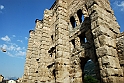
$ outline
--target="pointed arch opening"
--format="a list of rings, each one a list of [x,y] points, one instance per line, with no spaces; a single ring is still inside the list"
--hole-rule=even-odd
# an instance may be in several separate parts
[[[82,75],[82,79],[83,83],[100,83],[100,80],[98,80],[96,66],[95,64],[90,58],[86,57],[84,58],[80,58],[81,62]]]
[[[70,20],[71,24],[74,29],[76,26],[76,22],[74,17],[72,16],[71,15]]]
[[[79,35],[80,40],[80,44],[82,48],[84,45],[84,43],[85,45],[87,41],[88,41],[85,35],[85,33],[81,33],[83,34]]]
[[[84,78],[83,79],[84,83],[99,83],[101,82],[97,79],[96,68],[95,64],[90,58],[86,63],[84,67]]]
[[[84,20],[84,16],[81,9],[80,8],[77,12],[77,15],[79,19],[79,20],[81,24]]]

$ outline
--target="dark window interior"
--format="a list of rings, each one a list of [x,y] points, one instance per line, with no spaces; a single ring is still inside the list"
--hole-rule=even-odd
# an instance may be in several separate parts
[[[80,22],[81,24],[83,20],[84,22],[84,17],[81,9],[80,8],[77,12],[77,14]]]
[[[75,18],[72,16],[70,19],[71,24],[74,29],[76,25],[76,23]]]

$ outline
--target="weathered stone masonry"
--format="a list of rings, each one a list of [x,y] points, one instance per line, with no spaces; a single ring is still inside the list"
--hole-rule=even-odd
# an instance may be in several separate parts
[[[91,59],[94,63],[96,67],[95,69],[96,71],[97,77],[100,81],[102,83],[123,83],[124,81],[124,75],[123,77],[124,71],[124,34],[120,32],[120,28],[116,20],[116,18],[113,11],[110,6],[109,0],[56,0],[55,2],[49,10],[45,10],[44,12],[44,16],[43,20],[36,20],[36,25],[35,30],[31,30],[29,40],[26,59],[25,68],[23,78],[23,83],[83,83],[84,71],[84,67],[87,61]],[[84,19],[82,18],[84,15]]]

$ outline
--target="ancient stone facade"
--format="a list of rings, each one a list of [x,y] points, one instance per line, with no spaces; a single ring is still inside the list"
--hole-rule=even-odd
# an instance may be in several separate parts
[[[84,73],[84,67],[87,61],[91,59],[94,63],[96,67],[95,69],[96,71],[97,77],[100,81],[102,83],[124,83],[124,75],[123,77],[124,71],[124,34],[120,32],[120,28],[117,22],[112,9],[111,9],[109,0],[56,0],[55,2],[49,10],[45,10],[44,12],[44,16],[43,20],[36,20],[36,25],[35,30],[30,30],[30,36],[28,46],[26,59],[25,68],[23,79],[23,83],[83,83]],[[82,18],[84,15],[84,19]]]

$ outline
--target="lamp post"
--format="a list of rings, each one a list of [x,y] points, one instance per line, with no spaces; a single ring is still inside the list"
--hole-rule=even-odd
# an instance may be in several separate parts
[[[5,51],[7,50],[1,47],[1,51],[3,52],[7,52]]]

